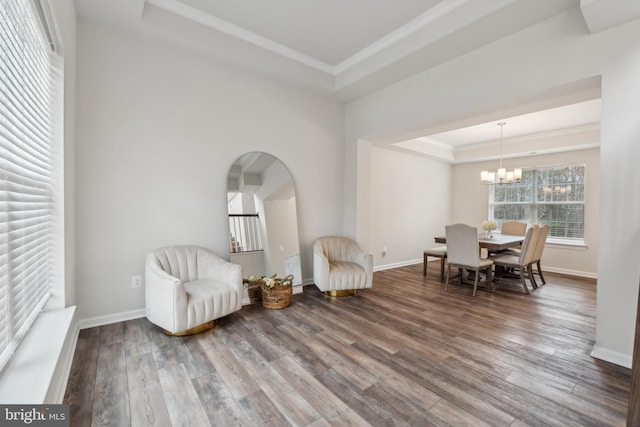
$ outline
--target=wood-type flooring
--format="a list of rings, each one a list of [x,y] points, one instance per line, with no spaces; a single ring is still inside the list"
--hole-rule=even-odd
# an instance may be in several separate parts
[[[168,337],[145,318],[81,330],[64,400],[70,407],[72,426],[359,426],[625,426],[631,370],[592,358],[595,333],[596,284],[594,280],[546,273],[547,284],[525,296],[518,282],[500,284],[493,293],[479,289],[476,298],[471,297],[471,286],[451,284],[446,292],[439,278],[439,262],[431,262],[425,279],[421,264],[374,273],[374,288],[360,291],[355,297],[327,298],[313,286],[306,286],[303,294],[294,296],[291,307],[270,311],[254,304],[222,319],[214,330],[190,337]]]

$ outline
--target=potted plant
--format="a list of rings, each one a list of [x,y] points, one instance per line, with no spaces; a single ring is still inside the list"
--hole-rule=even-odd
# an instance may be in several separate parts
[[[278,309],[286,307],[291,304],[293,291],[293,275],[289,275],[283,278],[278,278],[275,273],[272,277],[264,277],[262,280],[262,303],[265,308],[270,309]]]
[[[493,238],[492,230],[496,230],[497,226],[496,222],[487,220],[482,223],[482,228],[487,231],[486,235],[489,239]]]

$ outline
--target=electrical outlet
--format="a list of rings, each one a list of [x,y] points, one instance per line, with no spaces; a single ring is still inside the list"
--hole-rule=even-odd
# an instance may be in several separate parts
[[[138,288],[142,286],[142,279],[140,275],[135,275],[137,276],[132,276],[131,281],[131,287],[134,288]]]
[[[386,257],[387,253],[387,247],[385,246],[384,245],[382,253],[382,257]]]

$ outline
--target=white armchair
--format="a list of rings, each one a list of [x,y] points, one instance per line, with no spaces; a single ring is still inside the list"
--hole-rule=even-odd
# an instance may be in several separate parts
[[[158,249],[147,254],[145,266],[145,292],[146,316],[153,323],[163,328],[165,332],[174,335],[188,335],[212,328],[215,320],[241,309],[242,293],[242,275],[241,266],[230,263],[204,248],[195,246],[172,246]]]
[[[365,253],[355,241],[345,237],[330,236],[318,238],[314,243],[314,281],[319,290],[329,295],[336,296],[354,295],[357,289],[372,288],[373,260],[372,255]]]

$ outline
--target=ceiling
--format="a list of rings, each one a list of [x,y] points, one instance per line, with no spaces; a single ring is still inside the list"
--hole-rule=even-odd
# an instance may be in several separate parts
[[[78,14],[83,19],[103,22],[133,31],[153,35],[231,64],[347,102],[447,61],[571,9],[580,8],[588,31],[598,32],[640,16],[640,2],[622,0],[404,0],[400,2],[388,0],[134,0],[76,0]],[[505,131],[512,135],[578,127],[599,122],[599,101],[510,118]],[[457,162],[455,152],[465,145],[495,141],[496,121],[397,143],[397,147],[425,153],[420,147],[429,144],[448,154],[440,157]]]
[[[222,61],[246,68],[346,101],[354,99],[442,63],[580,5],[580,0],[403,0],[399,3],[391,0],[137,0],[75,0],[80,18],[105,22],[160,36],[212,56]]]

